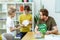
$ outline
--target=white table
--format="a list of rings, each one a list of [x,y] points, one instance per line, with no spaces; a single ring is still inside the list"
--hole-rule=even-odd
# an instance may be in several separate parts
[[[52,35],[46,35],[45,38],[41,38],[37,39],[34,37],[35,33],[33,32],[29,32],[21,39],[24,40],[60,40],[60,35],[56,35],[50,34]]]

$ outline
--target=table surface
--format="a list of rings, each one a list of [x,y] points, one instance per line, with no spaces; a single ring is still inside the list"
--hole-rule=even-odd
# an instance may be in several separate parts
[[[32,32],[29,32],[21,39],[24,40],[44,40],[42,39],[38,39],[34,38],[34,34],[36,33]]]
[[[46,40],[44,38],[38,39],[35,38],[34,35],[36,33],[32,32],[28,32],[22,39],[23,40]],[[55,35],[54,39],[55,38],[60,39],[60,35]]]

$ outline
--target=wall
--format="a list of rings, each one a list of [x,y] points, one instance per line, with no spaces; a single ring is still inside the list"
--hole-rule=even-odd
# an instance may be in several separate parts
[[[60,13],[56,13],[55,10],[55,5],[56,1],[54,0],[42,0],[43,5],[44,3],[44,8],[48,9],[49,13],[50,16],[54,17],[55,20],[57,24],[58,29],[60,32],[60,21],[59,23],[60,19],[59,16],[60,18]]]
[[[34,2],[34,14],[37,14],[41,7],[41,0],[33,0]]]

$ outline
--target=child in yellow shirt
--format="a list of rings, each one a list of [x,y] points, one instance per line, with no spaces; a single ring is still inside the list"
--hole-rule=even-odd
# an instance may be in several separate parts
[[[21,25],[20,32],[20,33],[16,35],[22,38],[26,33],[32,31],[30,30],[32,26],[32,15],[28,12],[30,12],[30,8],[27,4],[25,7],[24,5],[24,13],[20,15],[18,19],[19,19],[20,27]],[[29,25],[24,25],[23,21],[24,22],[25,20],[26,23],[24,23]],[[28,22],[29,23],[26,22],[27,20]]]

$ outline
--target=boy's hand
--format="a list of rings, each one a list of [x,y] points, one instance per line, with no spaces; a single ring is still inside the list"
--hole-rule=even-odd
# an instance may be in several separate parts
[[[21,27],[20,26],[16,29],[20,29]]]
[[[52,31],[47,31],[46,33],[47,35],[52,33]]]
[[[42,34],[38,31],[36,31],[36,34]]]
[[[25,26],[22,24],[20,24],[20,26]]]
[[[29,24],[32,24],[32,21],[29,21]]]

